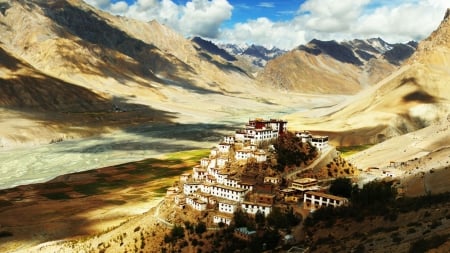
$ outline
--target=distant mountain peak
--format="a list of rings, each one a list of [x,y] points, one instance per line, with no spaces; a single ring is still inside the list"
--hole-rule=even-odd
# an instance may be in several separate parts
[[[253,44],[232,44],[220,44],[218,45],[229,53],[237,57],[238,56],[244,57],[250,59],[252,63],[256,66],[260,68],[264,67],[268,61],[277,57],[287,52],[287,51],[278,48],[274,46],[270,48],[261,45]]]
[[[355,39],[350,41],[338,42],[334,40],[328,41],[323,41],[316,39],[311,40],[308,44],[299,46],[297,49],[313,55],[325,54],[341,62],[352,64],[358,66],[363,66],[365,62],[375,58],[383,57],[392,64],[399,65],[413,54],[417,46],[417,42],[409,42],[405,44],[398,43],[394,44],[389,43],[380,38],[372,38],[368,39]]]
[[[220,48],[212,42],[204,39],[200,37],[195,37],[191,39],[191,40],[198,45],[203,49],[212,54],[217,55],[224,59],[224,60],[231,61],[235,61],[238,59],[232,55],[225,50],[221,48]]]
[[[364,64],[358,58],[353,51],[344,44],[336,42],[335,40],[328,41],[324,41],[313,39],[307,45],[298,47],[299,50],[302,50],[314,55],[324,54],[328,55],[337,60],[341,62],[353,64],[359,66]]]

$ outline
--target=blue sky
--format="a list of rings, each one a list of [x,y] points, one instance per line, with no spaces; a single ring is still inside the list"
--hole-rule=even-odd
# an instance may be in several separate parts
[[[391,43],[413,40],[420,40],[426,37],[438,26],[450,4],[449,0],[290,0],[264,0],[260,1],[240,0],[84,0],[89,4],[114,14],[145,21],[155,20],[170,27],[187,37],[199,36],[219,42],[258,44],[270,47],[275,46],[286,49],[291,49],[314,38],[325,40],[348,40],[356,38],[367,38],[380,37]]]

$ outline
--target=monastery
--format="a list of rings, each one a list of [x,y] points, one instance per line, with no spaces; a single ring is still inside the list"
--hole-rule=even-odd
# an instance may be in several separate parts
[[[212,212],[212,223],[217,224],[221,223],[229,225],[232,220],[233,214],[238,208],[249,214],[254,215],[259,212],[266,216],[270,214],[275,203],[298,203],[302,200],[305,193],[315,197],[314,192],[320,190],[317,179],[307,178],[294,180],[289,188],[279,189],[283,179],[276,175],[270,175],[243,170],[250,163],[259,167],[273,157],[273,148],[272,143],[287,132],[287,121],[275,119],[266,120],[262,119],[249,120],[243,129],[239,129],[232,136],[225,136],[218,146],[211,149],[209,157],[202,158],[199,165],[193,167],[192,173],[181,174],[178,186],[169,188],[167,196],[173,199],[176,205],[181,208],[188,206],[192,209],[201,212]],[[304,142],[310,142],[320,150],[328,148],[328,137],[313,136],[306,132],[295,134]],[[340,202],[326,200],[324,196],[319,194],[319,203],[309,196],[308,200],[315,202],[311,206],[313,210],[321,205],[338,205],[346,203],[344,199]]]

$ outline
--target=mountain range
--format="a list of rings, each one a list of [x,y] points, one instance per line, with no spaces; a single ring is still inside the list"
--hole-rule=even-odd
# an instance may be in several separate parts
[[[380,38],[351,40],[342,42],[314,40],[288,51],[258,46],[219,45],[198,37],[188,39],[156,21],[144,22],[113,15],[96,9],[80,0],[0,0],[0,150],[14,171],[23,171],[25,181],[34,172],[21,161],[48,168],[50,163],[61,168],[72,162],[82,170],[85,165],[68,158],[59,158],[68,155],[87,162],[86,154],[109,154],[108,146],[124,152],[100,157],[112,157],[152,149],[158,155],[168,150],[193,148],[189,143],[203,141],[224,129],[228,130],[252,117],[281,117],[288,122],[288,130],[309,130],[316,134],[327,135],[334,146],[372,146],[347,159],[363,174],[369,168],[381,168],[391,164],[409,164],[413,178],[398,180],[412,196],[448,191],[448,159],[450,155],[450,85],[450,8],[446,13],[440,26],[427,38],[419,42],[390,44]],[[165,177],[175,176],[172,171],[195,167],[184,159],[197,159],[198,154],[181,153],[170,158],[167,166],[160,159],[100,169],[89,176],[78,173],[62,176],[46,184],[17,187],[19,194],[13,189],[4,190],[11,200],[0,200],[4,216],[0,231],[3,251],[31,252],[82,251],[122,251],[128,248],[135,251],[161,247],[167,229],[158,217],[161,205],[147,213],[152,200],[169,184]],[[385,222],[389,218],[389,226],[368,236],[384,237],[394,244],[392,227],[391,211],[396,211],[394,218],[403,226],[409,219],[397,210],[389,210],[389,216],[366,219],[361,223],[371,229],[374,222]],[[417,240],[442,229],[440,225],[431,229],[431,221],[419,222],[424,231],[414,231]],[[52,224],[43,224],[32,215],[17,215],[16,205],[35,209],[38,218],[50,219]],[[438,216],[439,223],[445,223],[436,205],[407,217]],[[103,195],[106,188],[98,179],[111,182],[118,195]],[[76,142],[52,143],[87,136],[101,137],[78,141],[88,144],[81,149]],[[131,172],[140,179],[131,187],[124,186]],[[41,154],[35,157],[31,145],[49,144],[40,150]],[[42,202],[44,198],[65,211],[56,211]],[[126,138],[114,143],[110,136],[127,133]],[[77,233],[66,219],[68,214],[81,230]],[[7,223],[13,220],[31,224],[31,228]],[[381,252],[386,250],[381,243],[370,244]],[[400,241],[411,244],[408,231]],[[354,235],[345,230],[343,242]],[[326,231],[324,239],[331,243],[330,231]],[[96,198],[90,198],[91,192],[103,192]],[[36,188],[46,189],[46,195],[40,195]],[[73,212],[75,202],[83,211]],[[145,183],[155,184],[154,193]],[[45,151],[60,146],[59,152]],[[127,212],[132,213],[132,219],[124,218]],[[148,177],[140,172],[149,168]],[[207,240],[199,235],[198,244]],[[156,241],[161,245],[143,244]],[[432,173],[434,181],[426,182]],[[99,165],[94,159],[89,166]],[[57,189],[70,189],[71,194]],[[128,207],[129,200],[137,203]],[[120,217],[125,223],[117,223]],[[364,243],[370,243],[364,235]]]
[[[413,54],[417,45],[414,41],[406,44],[390,44],[379,38],[374,39],[345,41],[339,43],[335,41],[322,41],[314,39],[305,45],[301,45],[287,53],[269,62],[257,79],[262,83],[268,83],[276,87],[288,90],[293,90],[306,93],[354,94],[365,88],[375,84],[397,69],[399,65]]]

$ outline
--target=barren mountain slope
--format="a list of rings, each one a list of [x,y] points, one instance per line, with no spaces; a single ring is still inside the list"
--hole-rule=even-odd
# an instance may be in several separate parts
[[[450,94],[450,71],[450,45],[449,32],[450,20],[448,12],[439,28],[427,39],[419,44],[418,50],[407,63],[391,75],[366,91],[360,93],[345,103],[329,108],[324,108],[310,112],[291,115],[292,126],[299,128],[317,129],[329,132],[334,138],[335,143],[339,145],[351,145],[365,143],[377,143],[387,138],[422,128],[442,118],[446,118],[450,110],[450,102],[447,94]]]
[[[260,82],[270,86],[274,86],[292,91],[298,91],[307,93],[348,94],[354,94],[364,88],[369,87],[376,83],[391,73],[398,68],[398,64],[409,57],[415,48],[413,43],[407,44],[389,44],[380,39],[371,39],[367,40],[356,40],[345,42],[312,40],[308,45],[303,45],[269,62],[258,78]]]
[[[272,89],[259,89],[253,78],[244,71],[228,62],[197,47],[190,41],[166,27],[155,22],[142,22],[109,14],[98,10],[78,0],[44,1],[4,1],[0,1],[2,11],[0,15],[0,41],[3,51],[8,55],[12,55],[23,63],[19,68],[34,69],[41,77],[30,80],[32,73],[21,75],[23,89],[3,94],[16,103],[33,103],[39,100],[39,108],[30,108],[29,115],[21,111],[12,113],[1,123],[10,129],[16,116],[35,123],[40,122],[44,126],[71,124],[75,121],[77,127],[98,132],[99,125],[106,128],[126,125],[127,120],[131,124],[160,120],[184,122],[204,122],[212,119],[252,111],[284,111],[286,105],[292,106],[292,101],[302,103],[293,96],[288,97]],[[78,96],[89,93],[85,99],[96,98],[89,104],[70,96],[79,88],[82,92],[78,92]],[[30,128],[23,126],[24,137],[21,142],[29,141],[33,138],[26,133]],[[55,138],[65,134],[65,130],[51,128]],[[63,115],[67,108],[84,113],[75,115]],[[43,87],[46,82],[59,84],[58,89]],[[94,115],[98,106],[102,107],[102,115]],[[38,114],[32,110],[43,109]],[[6,134],[0,131],[0,138]],[[118,114],[112,111],[127,112]],[[48,143],[53,137],[43,142]],[[56,110],[47,111],[51,107]]]

